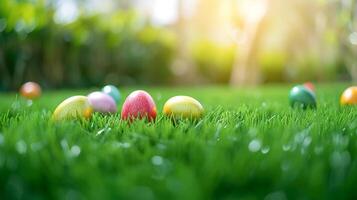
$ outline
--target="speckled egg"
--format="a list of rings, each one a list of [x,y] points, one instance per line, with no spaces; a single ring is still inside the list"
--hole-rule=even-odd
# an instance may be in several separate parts
[[[85,96],[74,96],[65,100],[57,106],[52,116],[52,119],[56,121],[69,119],[86,118],[90,118],[92,114],[93,110],[92,106],[90,104],[87,97]]]
[[[121,96],[120,92],[117,87],[116,87],[112,85],[105,85],[107,86],[103,87],[102,92],[106,93],[107,94],[113,98],[116,103],[119,103],[121,98]]]
[[[347,88],[343,93],[341,96],[340,101],[341,105],[357,105],[357,86],[354,86]]]
[[[24,84],[23,84],[21,88],[20,87],[20,92],[21,96],[22,96],[27,99],[32,100],[37,98],[41,96],[41,89],[40,85],[34,82],[28,82]]]
[[[137,91],[132,92],[126,99],[123,105],[121,115],[121,119],[125,120],[129,119],[131,121],[135,119],[140,119],[147,118],[149,122],[155,120],[157,113],[157,111],[155,103],[153,99],[150,95],[150,94],[145,91],[141,90],[137,90]]]
[[[163,112],[165,115],[170,116],[177,118],[189,118],[198,119],[203,115],[204,109],[200,102],[193,98],[188,96],[177,96],[170,98],[164,105]]]
[[[117,106],[113,98],[107,94],[103,92],[92,92],[92,93],[88,95],[88,100],[95,112],[104,113],[102,114],[116,113],[117,111]]]
[[[300,85],[292,88],[289,95],[289,101],[291,106],[294,107],[298,107],[303,109],[310,108],[316,108],[316,98],[313,92],[301,85]]]

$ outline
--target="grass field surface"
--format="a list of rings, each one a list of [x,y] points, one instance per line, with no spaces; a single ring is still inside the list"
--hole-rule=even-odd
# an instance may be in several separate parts
[[[51,122],[50,117],[56,106],[67,97],[80,94],[85,95],[94,90],[74,91],[45,91],[41,98],[28,107],[24,100],[12,93],[0,94],[0,199],[191,199],[357,199],[357,107],[340,107],[339,97],[348,84],[317,85],[317,94],[318,108],[314,110],[295,110],[289,107],[287,95],[291,86],[272,85],[263,87],[238,89],[222,87],[184,88],[136,88],[146,90],[153,96],[160,114],[154,123],[139,121],[129,124],[120,120],[120,114],[109,116],[94,115],[89,121],[82,120],[59,123]],[[201,121],[182,120],[175,123],[161,114],[162,107],[166,100],[175,95],[189,95],[199,100],[205,108],[205,114]],[[124,88],[124,99],[134,88]]]

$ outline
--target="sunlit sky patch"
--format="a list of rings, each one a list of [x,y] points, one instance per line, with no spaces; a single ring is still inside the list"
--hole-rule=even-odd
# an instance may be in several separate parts
[[[132,2],[134,9],[138,10],[140,14],[150,18],[152,23],[156,25],[163,26],[173,24],[177,21],[178,17],[178,12],[179,0],[133,0]],[[62,24],[66,24],[74,22],[78,18],[79,14],[79,9],[78,5],[75,0],[58,0],[56,7],[57,9],[54,18],[54,22]],[[112,0],[103,0],[99,1],[93,0],[85,1],[84,8],[88,13],[101,13],[110,12],[114,11],[115,7],[115,2]],[[196,8],[197,0],[181,0],[183,9],[183,16],[187,17],[192,16]]]

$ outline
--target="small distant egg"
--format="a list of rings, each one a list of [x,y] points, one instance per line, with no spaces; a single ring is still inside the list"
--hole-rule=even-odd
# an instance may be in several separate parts
[[[52,119],[56,121],[71,119],[84,118],[90,118],[93,112],[93,109],[89,102],[87,97],[85,96],[74,96],[69,98],[68,98],[58,105],[54,112],[52,116]]]
[[[341,96],[340,101],[341,105],[357,105],[357,86],[354,86],[347,88],[343,93]]]
[[[314,92],[316,91],[315,86],[312,82],[306,82],[302,85],[311,91]]]
[[[168,116],[172,116],[176,118],[182,117],[183,118],[190,118],[197,119],[201,117],[203,115],[204,109],[200,102],[193,98],[188,96],[176,96],[171,98],[164,104],[163,113]]]
[[[292,88],[289,95],[289,101],[291,106],[294,107],[299,107],[304,109],[309,108],[316,108],[316,98],[313,92],[301,85],[300,85]]]
[[[106,114],[111,113],[116,113],[117,111],[117,106],[113,98],[107,94],[103,92],[92,92],[92,93],[88,95],[88,100],[95,112],[98,112]]]
[[[121,96],[120,92],[117,87],[116,87],[112,85],[105,85],[107,86],[103,87],[102,92],[106,93],[107,94],[113,98],[116,103],[119,103],[121,98]]]
[[[132,92],[126,99],[123,105],[121,115],[121,119],[125,120],[129,119],[131,121],[135,119],[141,119],[146,118],[150,121],[151,121],[155,120],[157,113],[157,109],[154,101],[150,94],[145,91],[141,90],[137,90],[137,91]]]
[[[23,84],[21,88],[20,89],[20,93],[24,98],[32,100],[37,98],[41,96],[41,89],[40,85],[34,82],[28,82],[24,84]]]

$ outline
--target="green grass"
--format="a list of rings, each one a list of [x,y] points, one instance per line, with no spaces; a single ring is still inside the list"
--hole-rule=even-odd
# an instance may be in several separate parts
[[[74,121],[56,124],[49,120],[52,111],[63,99],[76,94],[86,94],[90,91],[61,91],[45,92],[43,96],[30,107],[25,106],[22,99],[16,100],[16,94],[0,94],[0,199],[155,199],[353,199],[357,199],[357,107],[340,107],[338,102],[340,94],[347,84],[330,84],[318,86],[318,110],[293,110],[288,105],[287,94],[291,86],[268,86],[257,88],[236,89],[224,87],[192,88],[144,88],[151,93],[157,104],[159,112],[168,98],[175,95],[190,95],[201,101],[206,110],[205,117],[198,122],[184,121],[174,124],[160,113],[155,123],[150,124],[140,121],[128,124],[120,120],[120,115],[108,116],[101,116],[97,114],[89,121]],[[134,88],[127,88],[123,92],[125,97]]]

